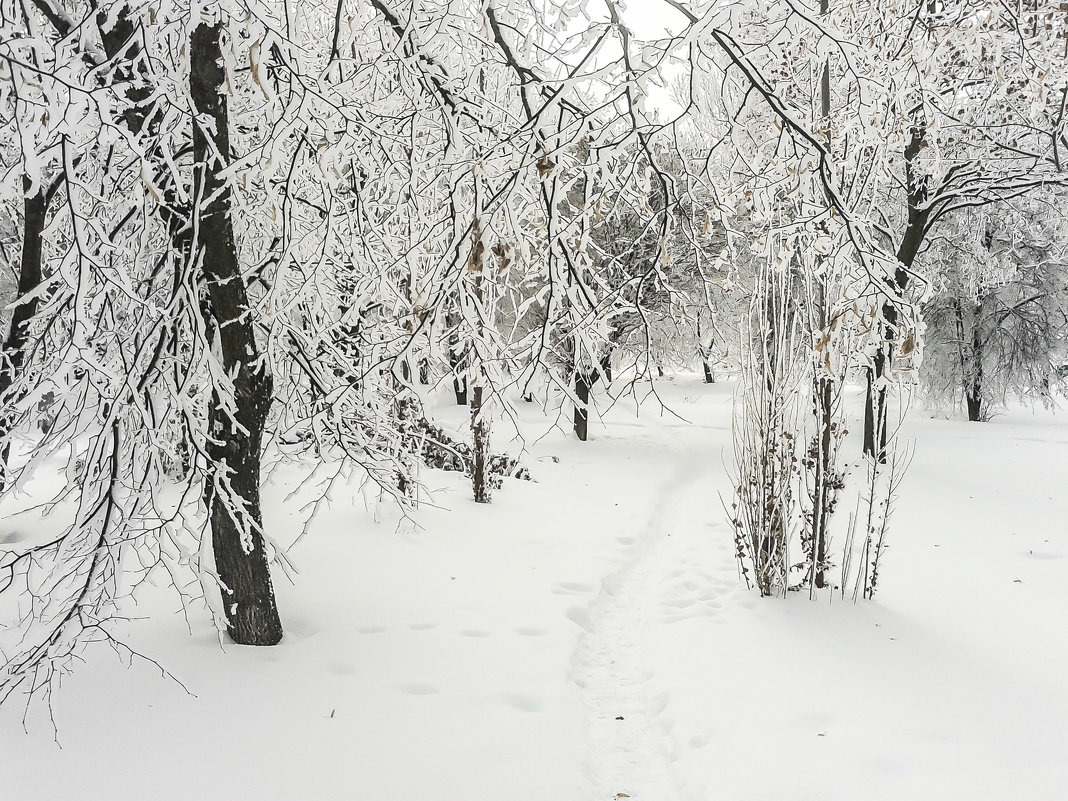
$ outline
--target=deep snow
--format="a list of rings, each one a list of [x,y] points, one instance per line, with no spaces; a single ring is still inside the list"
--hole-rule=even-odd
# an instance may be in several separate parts
[[[759,598],[739,584],[731,534],[719,496],[730,493],[730,385],[705,386],[692,375],[658,385],[673,414],[622,400],[595,424],[588,444],[547,429],[539,408],[520,406],[535,483],[508,481],[491,506],[475,506],[461,477],[426,471],[436,505],[422,508],[415,531],[387,508],[369,512],[360,493],[334,497],[290,555],[301,571],[294,584],[276,580],[287,637],[276,649],[222,646],[205,618],[193,618],[193,632],[165,592],[144,593],[119,635],[172,672],[189,692],[143,661],[127,666],[104,647],[93,648],[52,699],[59,746],[45,706],[9,704],[0,710],[0,801],[47,801],[51,799],[462,801],[671,801],[1049,799],[1068,798],[1068,624],[1068,498],[1061,492],[1068,445],[1066,417],[1020,409],[986,424],[931,419],[917,408],[905,428],[916,450],[893,517],[881,588],[874,602]],[[297,528],[282,485],[268,488],[268,524],[276,539],[293,539]],[[459,427],[463,412],[443,405],[436,411]]]

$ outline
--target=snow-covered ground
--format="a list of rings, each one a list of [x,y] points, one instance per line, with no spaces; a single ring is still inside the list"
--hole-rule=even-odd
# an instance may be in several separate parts
[[[376,523],[359,494],[337,495],[290,554],[301,571],[294,584],[277,580],[286,638],[276,649],[224,647],[203,618],[187,623],[167,594],[145,595],[120,635],[179,678],[185,689],[146,662],[122,663],[105,647],[94,648],[52,698],[58,743],[45,705],[0,707],[0,801],[98,800],[606,801],[622,796],[641,801],[1049,800],[1068,798],[1068,495],[1062,492],[1068,453],[1068,417],[1020,410],[984,425],[932,419],[915,409],[906,428],[916,451],[895,512],[878,598],[855,605],[835,599],[761,599],[740,585],[720,494],[730,496],[730,387],[683,376],[659,385],[675,416],[621,401],[581,444],[555,431],[530,444],[526,457],[537,483],[508,481],[491,506],[476,506],[461,477],[427,472],[437,508],[423,508],[414,531],[383,508]],[[268,489],[270,527],[278,540],[292,539],[297,525],[280,486]],[[547,428],[537,408],[520,410],[531,438]],[[458,410],[439,409],[459,424]]]

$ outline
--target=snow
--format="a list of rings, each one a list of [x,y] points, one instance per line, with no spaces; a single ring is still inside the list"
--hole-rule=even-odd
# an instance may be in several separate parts
[[[1068,628],[1061,619],[1068,606],[1068,498],[1060,491],[1068,426],[1063,416],[1018,409],[986,425],[929,418],[916,409],[906,427],[916,451],[893,517],[877,600],[854,605],[835,597],[761,599],[740,584],[721,498],[730,494],[730,386],[681,375],[659,386],[676,416],[622,402],[591,422],[591,442],[578,443],[557,430],[533,442],[547,424],[533,405],[520,406],[536,483],[507,481],[490,506],[475,506],[461,477],[427,471],[436,504],[422,508],[414,531],[386,508],[369,513],[359,492],[335,497],[289,554],[300,570],[293,584],[276,579],[286,636],[281,646],[259,650],[221,644],[205,618],[179,615],[165,592],[142,595],[119,636],[164,666],[188,691],[143,660],[128,665],[104,647],[93,648],[52,697],[56,734],[44,703],[0,707],[0,799],[367,799],[375,801],[601,801],[625,794],[636,801],[799,799],[1056,799],[1068,784]],[[280,486],[266,489],[268,526],[280,542],[297,536],[295,518]],[[460,427],[465,415],[444,405],[435,411]]]

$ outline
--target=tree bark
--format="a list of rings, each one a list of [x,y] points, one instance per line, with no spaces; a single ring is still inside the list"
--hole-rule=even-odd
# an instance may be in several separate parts
[[[0,438],[3,442],[0,469],[0,491],[6,486],[10,446],[8,438],[15,424],[15,416],[9,405],[16,400],[10,396],[10,392],[22,371],[25,359],[25,349],[28,339],[27,325],[36,314],[40,299],[36,297],[23,300],[38,287],[43,279],[43,260],[42,234],[45,226],[49,196],[43,184],[37,193],[24,197],[23,234],[22,249],[17,294],[17,304],[14,309],[7,336],[4,342],[0,367],[0,400],[4,405],[4,411],[0,418]],[[28,190],[30,185],[28,179],[23,179],[24,190]]]
[[[578,440],[585,442],[588,438],[588,425],[589,411],[588,406],[590,391],[597,378],[596,372],[576,370],[574,380],[575,395],[578,401],[574,406],[573,428]]]
[[[832,435],[834,428],[834,398],[832,381],[826,377],[816,378],[814,395],[819,433],[814,471],[815,489],[815,501],[813,505],[813,550],[814,582],[816,589],[827,586],[826,578],[828,529],[833,506],[833,495],[836,491],[832,483],[835,479],[832,460]]]
[[[211,303],[209,327],[214,327],[224,373],[232,379],[233,394],[215,386],[208,418],[209,437],[206,449],[214,475],[209,477],[205,487],[217,573],[223,585],[223,602],[229,636],[239,644],[274,645],[282,636],[263,535],[259,485],[262,438],[273,396],[273,384],[255,340],[246,287],[241,273],[233,227],[230,189],[219,174],[229,161],[228,106],[223,90],[225,77],[220,42],[224,24],[199,24],[192,34],[190,53],[190,92],[196,112],[204,119],[194,124],[193,149],[195,167],[194,194],[200,204],[194,258],[199,261]],[[232,413],[223,403],[232,403]]]
[[[610,346],[608,350],[603,354],[600,360],[600,372],[607,384],[611,383],[613,379],[613,372],[612,361],[614,346]]]
[[[463,372],[466,366],[465,361],[454,349],[450,347],[449,357],[450,367],[453,373],[453,383],[455,399],[457,405],[467,405],[468,401],[468,390],[467,379]]]
[[[984,422],[982,414],[982,398],[981,394],[973,394],[969,393],[966,398],[966,401],[969,421],[974,422]]]
[[[925,204],[927,192],[923,179],[914,171],[913,164],[925,143],[926,129],[922,125],[914,128],[904,152],[908,195],[907,223],[897,254],[898,267],[892,279],[887,279],[890,290],[899,295],[908,288],[909,274],[925,238],[930,220],[930,210]],[[867,380],[863,443],[863,453],[881,462],[886,462],[887,426],[886,389],[881,385],[876,393],[875,387],[889,369],[899,320],[897,305],[888,298],[882,308],[884,339],[874,357],[874,368],[867,371]],[[876,447],[876,436],[880,441]]]
[[[983,407],[983,341],[982,336],[983,302],[981,299],[976,305],[973,322],[971,350],[971,368],[965,392],[969,422],[985,422]]]
[[[490,425],[484,406],[484,391],[486,375],[480,356],[469,343],[464,362],[472,365],[470,407],[473,452],[472,477],[473,496],[476,503],[487,503],[491,501],[492,487],[490,469]],[[476,214],[472,224],[472,245],[467,269],[472,291],[480,306],[484,299],[484,262],[485,244],[482,238],[481,218]],[[483,337],[482,318],[478,317],[474,334],[476,341]],[[476,180],[476,208],[477,202],[478,185]]]
[[[472,477],[473,496],[476,503],[490,503],[492,488],[489,466],[490,452],[490,437],[489,426],[483,412],[483,387],[477,384],[473,388],[470,405],[473,442]]]
[[[457,328],[460,322],[460,315],[455,312],[448,312],[446,323],[450,328],[448,340],[448,359],[453,378],[454,393],[457,405],[468,405],[468,385],[465,373],[467,365]]]

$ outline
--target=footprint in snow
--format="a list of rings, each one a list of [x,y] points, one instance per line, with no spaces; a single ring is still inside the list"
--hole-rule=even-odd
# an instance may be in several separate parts
[[[565,614],[574,623],[587,632],[593,633],[595,629],[593,622],[587,609],[579,607],[571,607]]]
[[[516,633],[523,636],[543,636],[547,634],[547,630],[539,628],[529,627],[522,627],[515,630]]]
[[[519,711],[532,713],[542,711],[544,707],[541,701],[532,697],[523,695],[516,694],[507,696],[504,699],[508,705]]]
[[[681,609],[685,609],[693,605],[694,601],[692,598],[681,598],[679,599],[665,601],[663,605],[670,608]]]
[[[428,684],[415,683],[402,685],[398,688],[405,694],[414,695],[430,695],[437,694],[439,690],[436,686]]]
[[[583,594],[591,592],[595,589],[591,584],[579,582],[559,582],[553,590],[554,594]]]

